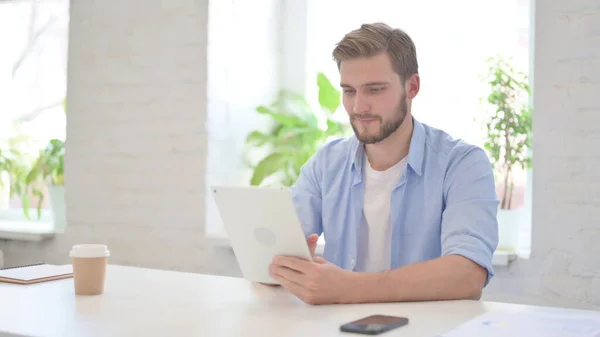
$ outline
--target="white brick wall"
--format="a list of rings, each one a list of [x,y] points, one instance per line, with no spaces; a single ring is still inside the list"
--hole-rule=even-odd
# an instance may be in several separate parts
[[[600,68],[600,8],[597,0],[586,0],[574,2],[567,0],[552,1],[537,1],[535,7],[534,113],[533,176],[533,229],[532,260],[515,263],[508,271],[499,271],[499,276],[491,284],[485,295],[487,299],[521,301],[531,303],[600,308],[600,221],[600,173],[600,147]]]
[[[65,158],[66,184],[66,203],[68,211],[68,232],[62,240],[76,242],[94,241],[108,243],[114,263],[153,265],[160,267],[199,267],[204,246],[201,245],[204,219],[203,196],[207,148],[206,121],[206,91],[207,1],[171,1],[122,2],[117,0],[105,2],[73,2],[71,6],[68,81],[67,153]],[[182,259],[187,255],[196,258]]]

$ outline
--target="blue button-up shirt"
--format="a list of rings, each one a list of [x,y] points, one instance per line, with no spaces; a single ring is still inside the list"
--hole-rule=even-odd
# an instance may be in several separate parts
[[[454,139],[444,132],[414,120],[414,127],[410,145],[406,170],[396,184],[391,195],[390,211],[392,230],[391,269],[406,265],[453,254],[464,256],[488,270],[487,284],[493,275],[492,258],[498,242],[497,210],[499,202],[496,192],[493,171],[487,154],[479,147]],[[292,190],[293,199],[306,236],[315,233],[324,236],[325,243],[324,254],[325,259],[345,269],[354,270],[359,257],[358,243],[360,226],[363,218],[364,182],[364,146],[353,136],[348,138],[331,141],[318,151],[303,167],[300,175]]]

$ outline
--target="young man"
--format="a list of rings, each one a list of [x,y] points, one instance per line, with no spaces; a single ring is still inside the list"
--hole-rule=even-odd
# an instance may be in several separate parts
[[[420,84],[415,45],[404,31],[379,23],[364,25],[346,35],[337,45],[332,54],[339,68],[343,93],[343,104],[348,113],[355,136],[330,142],[305,164],[292,193],[297,210],[313,254],[318,236],[323,233],[326,242],[323,258],[316,257],[314,261],[282,256],[274,259],[269,271],[284,287],[304,301],[313,304],[468,299],[478,299],[493,275],[492,256],[498,242],[497,208],[498,204],[492,167],[486,154],[482,149],[453,138],[442,131],[418,122],[411,114],[411,102],[418,95]]]

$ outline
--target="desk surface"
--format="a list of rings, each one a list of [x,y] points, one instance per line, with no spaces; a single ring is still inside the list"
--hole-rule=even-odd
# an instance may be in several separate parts
[[[360,336],[339,332],[339,325],[372,314],[383,314],[405,316],[410,318],[410,324],[381,336],[392,336],[433,337],[487,311],[502,310],[520,311],[543,310],[559,310],[519,305],[473,301],[314,306],[305,304],[282,289],[250,283],[243,279],[110,265],[107,274],[106,292],[102,295],[87,297],[74,295],[73,280],[69,279],[24,286],[0,283],[0,336],[82,336],[138,336],[142,337],[157,336],[262,336]]]

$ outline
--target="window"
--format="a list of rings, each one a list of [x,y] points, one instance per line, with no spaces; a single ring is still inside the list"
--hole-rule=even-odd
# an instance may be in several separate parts
[[[485,127],[479,120],[484,112],[480,100],[487,95],[487,88],[481,77],[486,73],[486,59],[499,53],[513,59],[515,69],[528,73],[530,61],[530,0],[494,0],[490,1],[462,0],[451,2],[440,0],[419,1],[375,0],[367,4],[362,1],[337,0],[325,1],[308,0],[304,8],[297,8],[293,11],[283,11],[281,39],[282,43],[281,63],[284,83],[304,83],[304,93],[311,104],[317,105],[317,91],[313,80],[318,72],[324,72],[334,84],[339,82],[338,71],[331,57],[331,52],[336,42],[347,32],[366,22],[382,21],[407,31],[416,43],[423,89],[413,103],[413,114],[421,121],[446,131],[455,137],[483,147],[487,135]],[[511,244],[520,239],[519,247],[529,247],[528,233],[530,228],[528,196],[527,189],[530,172],[522,170],[515,174],[515,194],[513,203],[525,210],[516,229],[501,223],[501,233],[509,233]],[[298,45],[306,45],[303,56],[286,54],[286,36],[306,39]],[[338,112],[339,119],[347,119],[345,111]],[[296,16],[305,16],[303,21]]]
[[[516,70],[529,74],[530,62],[530,0],[493,0],[489,1],[463,0],[449,2],[442,0],[412,1],[374,0],[367,4],[361,1],[336,0],[326,1],[309,0],[307,10],[306,69],[308,78],[321,70],[335,83],[339,83],[339,72],[331,56],[332,49],[345,33],[357,28],[363,23],[381,21],[406,31],[416,44],[421,80],[421,91],[413,103],[413,115],[422,122],[446,131],[453,136],[482,147],[488,135],[482,119],[485,112],[480,100],[488,95],[488,88],[482,77],[487,71],[486,59],[499,54],[512,59]],[[500,241],[499,250],[529,250],[530,244],[530,171],[517,169],[514,175],[515,186],[512,201],[515,211],[511,210],[511,220],[503,211],[499,210]],[[307,82],[305,91],[312,103],[317,101],[313,82]],[[502,179],[497,177],[497,194],[502,195]],[[346,111],[340,111],[339,118],[347,118]]]
[[[260,7],[254,2],[226,0],[209,2],[208,53],[208,98],[207,115],[208,151],[205,181],[205,234],[213,238],[226,238],[221,219],[210,191],[211,185],[249,185],[251,173],[247,163],[244,142],[247,135],[254,130],[265,127],[265,121],[255,111],[257,106],[270,103],[280,87],[279,68],[280,63],[278,46],[279,36],[279,10],[278,1],[261,2]]]
[[[51,139],[65,140],[66,120],[64,105],[66,93],[68,24],[69,14],[69,0],[40,0],[36,1],[5,1],[0,3],[0,39],[2,43],[2,53],[0,53],[0,91],[2,95],[0,102],[0,159],[9,159],[12,163],[10,168],[1,168],[4,185],[0,187],[0,220],[25,220],[23,209],[29,199],[30,216],[33,221],[38,220],[37,213],[38,198],[29,187],[28,192],[21,195],[15,188],[32,168],[40,153],[48,144]],[[47,185],[40,181],[39,187],[44,198],[41,220],[48,221],[51,213],[50,193]]]

